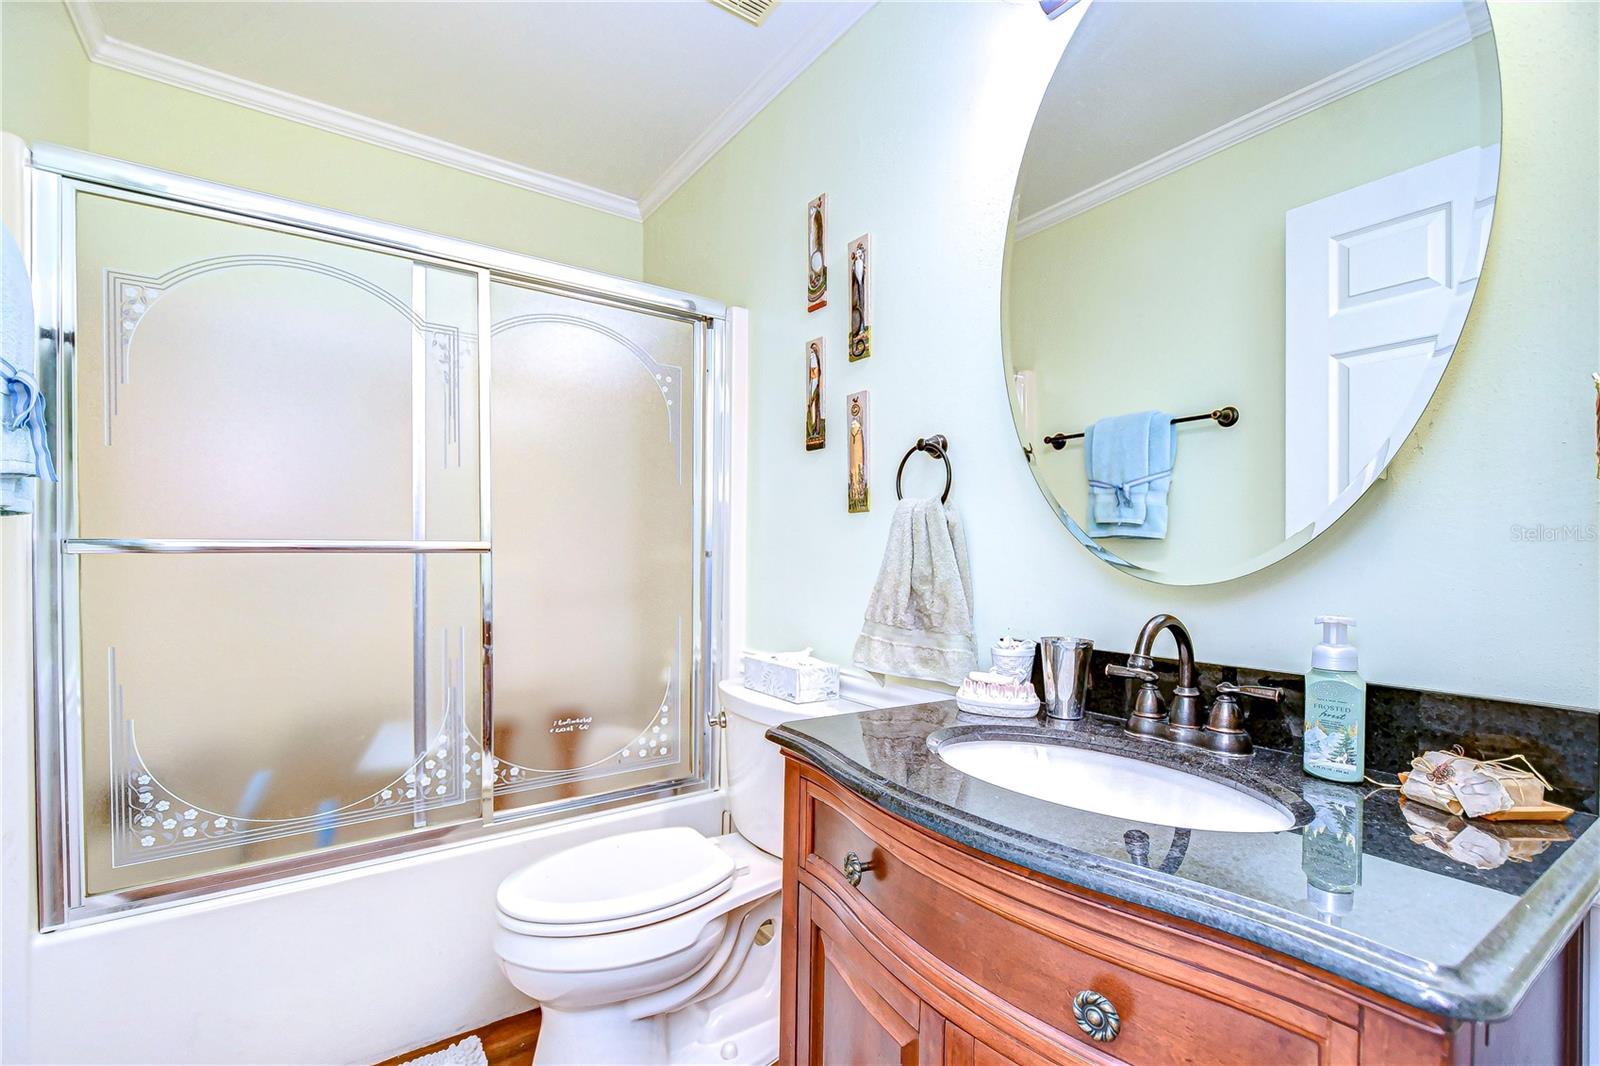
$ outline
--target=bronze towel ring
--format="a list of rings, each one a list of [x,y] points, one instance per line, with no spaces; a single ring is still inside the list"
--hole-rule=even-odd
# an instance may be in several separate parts
[[[908,450],[900,462],[896,475],[896,491],[897,499],[904,499],[901,485],[903,472],[908,459],[918,451],[924,451],[944,462],[946,473],[946,484],[940,499],[942,503],[947,503],[953,480],[953,471],[948,455],[948,442],[946,437],[940,433],[926,438],[919,438],[913,447]]]

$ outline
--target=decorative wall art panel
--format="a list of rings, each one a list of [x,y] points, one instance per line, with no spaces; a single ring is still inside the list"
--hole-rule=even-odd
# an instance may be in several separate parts
[[[864,513],[870,510],[869,479],[869,436],[870,406],[868,391],[861,391],[848,395],[846,403],[848,443],[848,483],[847,500],[849,513]]]
[[[807,391],[805,421],[805,446],[807,451],[823,449],[826,443],[824,409],[823,374],[823,353],[824,339],[820,337],[808,342],[806,346]]]
[[[808,265],[807,306],[808,314],[826,307],[827,275],[825,256],[826,232],[826,193],[812,200],[808,206]]]
[[[850,326],[848,356],[850,362],[862,360],[871,356],[871,301],[870,272],[871,268],[870,235],[862,235],[848,244],[850,311]]]

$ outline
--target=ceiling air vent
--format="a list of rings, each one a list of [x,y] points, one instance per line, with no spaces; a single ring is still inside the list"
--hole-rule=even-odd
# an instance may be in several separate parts
[[[752,25],[760,26],[780,0],[708,0],[714,5],[730,12]]]

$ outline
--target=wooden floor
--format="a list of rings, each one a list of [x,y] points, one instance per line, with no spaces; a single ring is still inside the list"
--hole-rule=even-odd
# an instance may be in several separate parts
[[[540,1011],[536,1009],[509,1017],[480,1028],[468,1031],[413,1050],[384,1061],[376,1066],[398,1066],[410,1060],[445,1048],[471,1036],[477,1036],[481,1040],[490,1066],[531,1066],[540,1026]]]

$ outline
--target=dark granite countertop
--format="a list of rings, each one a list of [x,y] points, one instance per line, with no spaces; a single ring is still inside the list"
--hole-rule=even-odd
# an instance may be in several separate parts
[[[1600,893],[1600,838],[1593,815],[1578,813],[1556,827],[1465,822],[1399,803],[1396,791],[1328,783],[1302,773],[1298,755],[1259,747],[1249,760],[1230,761],[1162,741],[1136,741],[1123,735],[1121,720],[1094,714],[1068,727],[973,717],[947,701],[805,720],[769,731],[770,739],[810,760],[847,788],[887,811],[964,845],[1054,878],[1239,936],[1438,1015],[1490,1021],[1507,1015]],[[932,751],[936,744],[990,737],[1057,742],[1180,768],[1268,799],[1292,815],[1295,827],[1277,832],[1243,833],[1171,828],[1078,810],[1005,789],[959,772]],[[1476,856],[1476,866],[1445,853]]]

